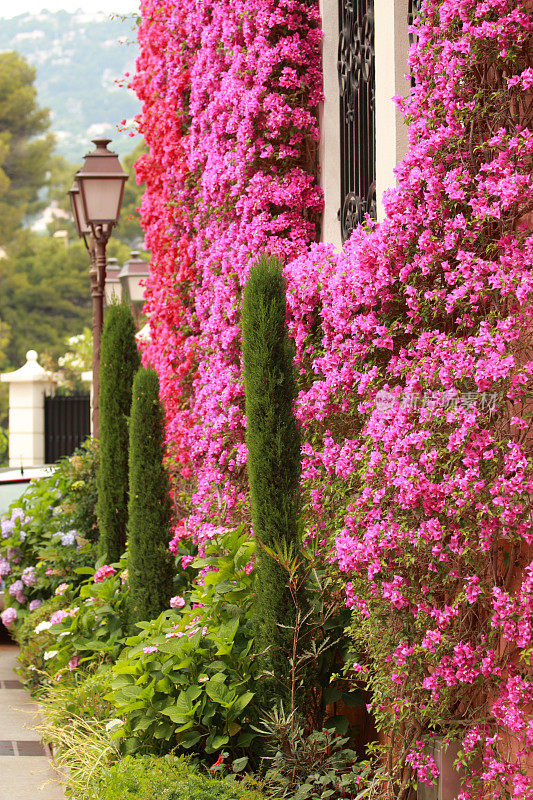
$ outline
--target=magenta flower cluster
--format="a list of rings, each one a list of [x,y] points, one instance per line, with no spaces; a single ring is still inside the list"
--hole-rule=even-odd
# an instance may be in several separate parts
[[[159,372],[162,398],[166,402],[168,443],[183,480],[194,478],[193,512],[186,526],[200,540],[209,536],[206,520],[228,522],[245,502],[244,400],[241,376],[239,312],[241,289],[252,264],[263,249],[292,260],[317,236],[322,196],[315,177],[318,138],[317,107],[321,98],[320,25],[316,4],[301,0],[261,0],[252,7],[246,0],[203,0],[194,4],[181,0],[144,0],[139,36],[141,51],[133,84],[144,104],[139,124],[151,151],[137,166],[138,174],[147,184],[141,211],[152,259],[145,311],[151,312],[152,341],[143,354]]]
[[[531,437],[533,354],[531,350],[533,299],[531,212],[533,206],[531,96],[523,94],[533,22],[520,3],[509,0],[425,0],[410,60],[415,84],[409,100],[399,102],[409,123],[409,153],[397,170],[398,189],[385,196],[387,220],[356,230],[340,255],[327,245],[317,245],[287,266],[289,315],[302,385],[296,411],[305,433],[303,479],[310,523],[321,538],[335,537],[333,558],[346,576],[348,605],[355,612],[354,639],[372,658],[369,682],[373,710],[382,729],[399,733],[410,748],[392,778],[398,780],[407,767],[418,781],[432,782],[435,768],[422,734],[438,728],[446,738],[458,738],[469,765],[463,798],[476,796],[483,784],[497,797],[532,798],[527,765],[533,742],[531,708],[533,689],[528,665],[532,643],[532,545],[531,492],[533,488]],[[482,758],[477,770],[474,753]]]

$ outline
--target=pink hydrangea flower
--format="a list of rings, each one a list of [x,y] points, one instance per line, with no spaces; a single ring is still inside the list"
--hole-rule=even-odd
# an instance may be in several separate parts
[[[182,608],[185,606],[185,600],[183,597],[179,596],[175,596],[170,599],[170,607],[173,608],[177,609]]]
[[[10,595],[14,597],[24,591],[24,583],[20,580],[15,580],[10,586],[8,591]]]
[[[69,660],[68,664],[68,668],[70,671],[74,671],[79,665],[80,660],[80,656],[79,655],[75,655]]]
[[[60,609],[54,613],[50,618],[50,623],[53,624],[59,623],[69,616],[70,616],[68,610]]]
[[[0,616],[3,625],[8,628],[12,625],[17,618],[17,611],[14,607],[9,607],[4,610]]]
[[[29,566],[23,570],[21,578],[25,586],[29,587],[34,586],[38,579],[37,573],[36,575],[35,567]]]
[[[111,577],[116,574],[116,569],[109,565],[103,565],[95,572],[94,577],[94,582],[103,582],[106,578]]]

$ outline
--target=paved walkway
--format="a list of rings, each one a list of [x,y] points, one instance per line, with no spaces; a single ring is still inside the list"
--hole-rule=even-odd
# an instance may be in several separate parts
[[[36,720],[36,705],[22,685],[14,671],[18,650],[15,645],[0,642],[0,800],[64,800],[64,794],[44,748],[32,726]]]

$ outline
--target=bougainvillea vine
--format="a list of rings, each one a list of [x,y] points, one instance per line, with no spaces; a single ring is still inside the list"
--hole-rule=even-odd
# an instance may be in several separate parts
[[[438,772],[432,747],[439,738],[449,741],[467,765],[463,796],[532,798],[530,757],[533,743],[531,664],[533,596],[532,452],[533,328],[533,238],[530,224],[533,205],[531,15],[514,0],[425,0],[410,60],[415,85],[408,100],[399,102],[409,124],[409,151],[397,172],[399,188],[385,197],[387,220],[357,229],[341,254],[321,244],[287,266],[291,327],[296,344],[301,383],[297,412],[306,434],[303,484],[308,498],[308,525],[326,541],[334,539],[334,557],[346,579],[348,603],[354,612],[353,635],[357,653],[353,676],[366,679],[378,727],[388,735],[390,791],[399,800],[406,798],[414,781],[431,783]]]
[[[143,355],[158,371],[166,407],[168,446],[183,481],[194,478],[194,490],[187,528],[201,541],[216,521],[223,524],[247,514],[245,491],[244,401],[241,374],[239,311],[241,290],[253,260],[264,251],[291,259],[303,251],[316,236],[323,198],[316,179],[317,107],[321,97],[320,43],[321,37],[317,3],[301,0],[260,0],[253,8],[244,0],[201,2],[145,0],[139,38],[142,50],[133,84],[144,104],[139,124],[149,146],[149,153],[138,166],[138,176],[146,181],[147,187],[141,215],[152,257],[146,309],[151,313],[152,342]]]

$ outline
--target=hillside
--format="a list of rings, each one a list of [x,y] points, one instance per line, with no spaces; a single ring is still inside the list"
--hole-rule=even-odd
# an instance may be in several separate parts
[[[97,135],[106,135],[113,140],[113,149],[122,154],[132,151],[133,143],[126,133],[119,133],[116,126],[123,119],[131,119],[139,110],[139,104],[132,91],[117,86],[115,80],[123,78],[125,72],[133,72],[137,49],[135,21],[130,17],[123,19],[102,14],[71,13],[62,11],[54,13],[44,11],[37,15],[22,14],[10,19],[0,19],[0,51],[18,50],[37,70],[36,85],[41,105],[50,108],[52,115],[51,127],[57,138],[57,151],[74,163],[78,163],[90,147],[90,139]]]

